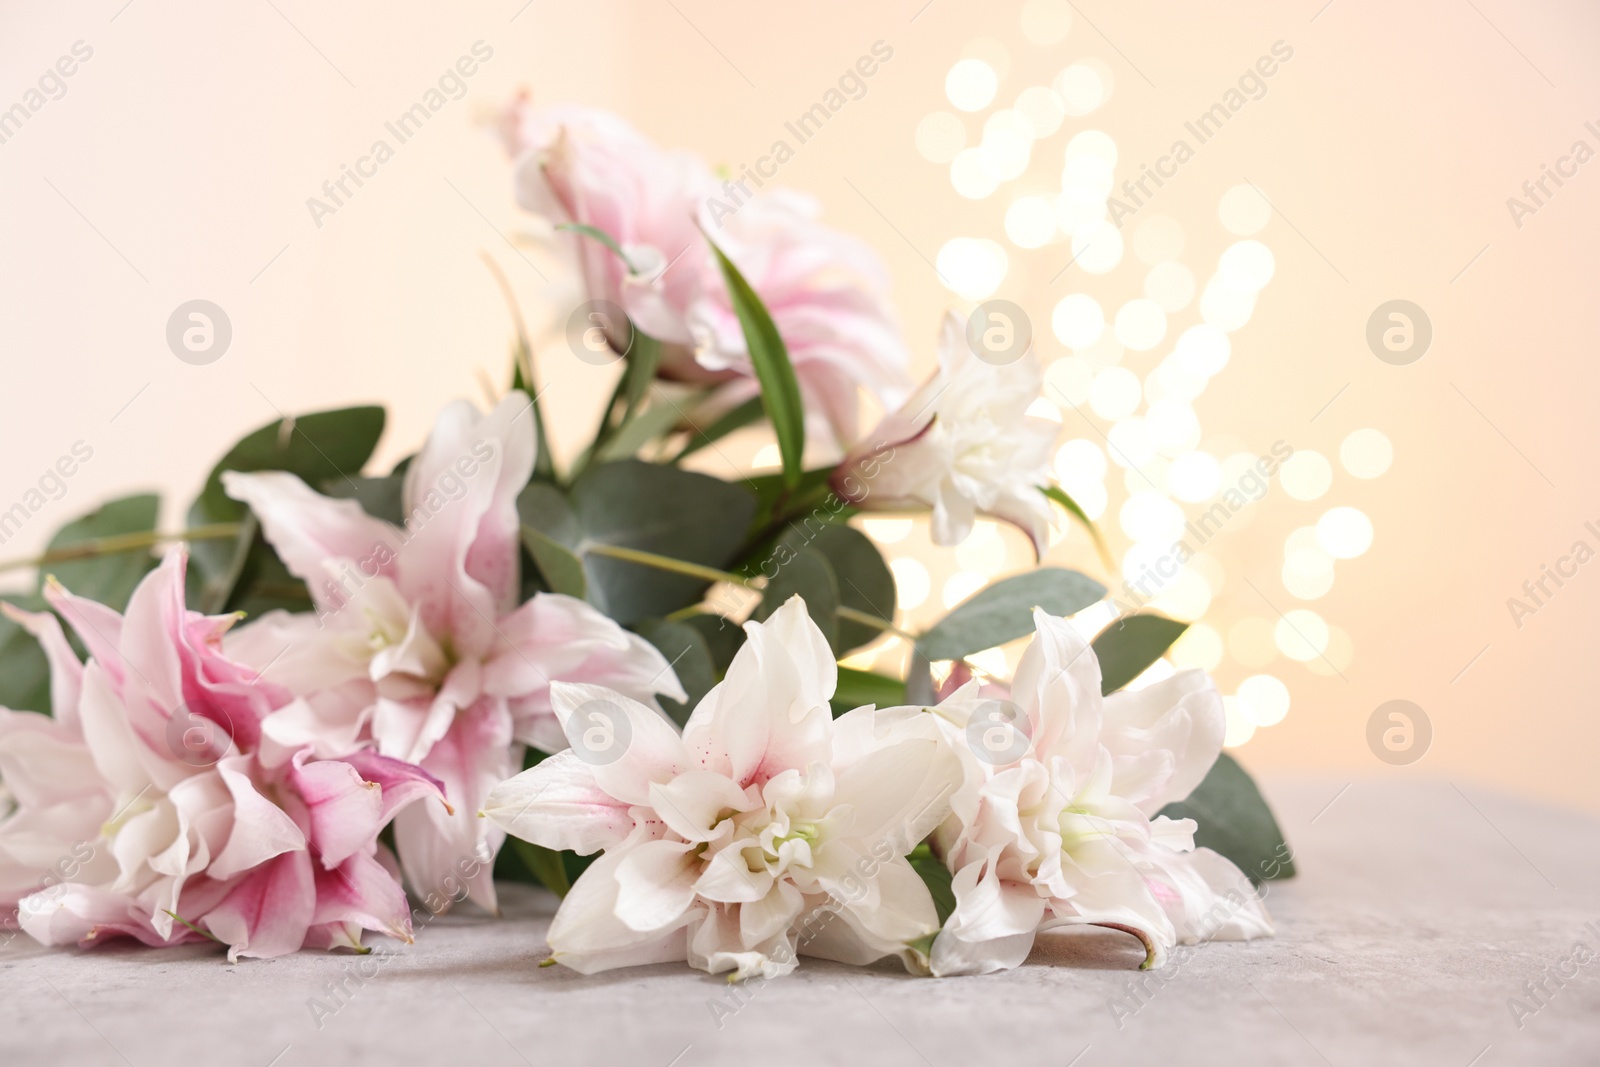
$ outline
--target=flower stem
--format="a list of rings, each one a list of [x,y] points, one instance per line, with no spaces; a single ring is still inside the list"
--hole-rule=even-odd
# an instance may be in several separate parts
[[[118,553],[169,542],[221,539],[236,537],[242,528],[243,523],[215,523],[191,528],[174,533],[162,533],[158,531],[144,531],[89,539],[46,552],[36,557],[0,562],[0,572],[18,569],[41,567],[57,563]]]
[[[686,561],[679,560],[643,550],[602,543],[593,543],[582,546],[581,553],[599,555],[626,561],[712,582],[727,582],[754,589],[759,587],[754,580],[733,573]]]

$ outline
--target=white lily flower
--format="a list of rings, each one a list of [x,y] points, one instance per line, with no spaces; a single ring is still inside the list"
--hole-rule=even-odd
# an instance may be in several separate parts
[[[482,814],[511,834],[552,849],[605,853],[576,881],[554,918],[548,936],[554,960],[586,974],[621,966],[683,960],[710,973],[772,977],[794,970],[797,952],[861,965],[892,954],[925,973],[927,948],[939,925],[930,893],[904,856],[949,814],[949,796],[961,780],[960,763],[934,731],[889,730],[870,706],[833,720],[829,706],[838,678],[833,654],[797,596],[763,623],[746,623],[747,638],[722,681],[696,707],[681,736],[662,714],[600,686],[555,683],[552,701],[572,746],[493,789]]]
[[[1222,699],[1203,672],[1189,670],[1142,689],[1102,698],[1100,666],[1091,647],[1066,620],[1035,610],[1036,635],[1019,664],[1008,701],[980,693],[977,681],[968,682],[933,710],[942,730],[963,761],[967,779],[952,799],[952,816],[934,835],[934,846],[952,872],[957,905],[932,949],[931,970],[936,975],[987,973],[1015,966],[1026,958],[1038,933],[1064,925],[1093,924],[1138,935],[1146,949],[1145,967],[1160,967],[1172,946],[1214,939],[1239,940],[1272,934],[1270,917],[1250,882],[1229,860],[1192,842],[1197,823],[1156,815],[1164,805],[1187,798],[1220,753],[1224,727]]]
[[[952,313],[945,317],[939,345],[939,369],[914,394],[847,455],[832,477],[832,487],[839,496],[866,511],[932,510],[932,540],[941,545],[957,545],[969,535],[979,512],[1013,523],[1031,537],[1037,553],[1043,554],[1053,516],[1050,503],[1039,490],[1050,481],[1049,454],[1059,428],[1051,421],[1026,414],[1040,394],[1042,380],[1038,363],[1030,350],[1010,363],[997,364],[980,359],[968,344],[962,319]]]

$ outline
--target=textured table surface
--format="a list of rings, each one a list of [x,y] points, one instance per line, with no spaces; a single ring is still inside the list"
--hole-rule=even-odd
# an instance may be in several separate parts
[[[0,1064],[268,1065],[400,1063],[676,1065],[826,1063],[949,1065],[998,1062],[1083,1067],[1114,1063],[1253,1064],[1600,1064],[1600,822],[1464,786],[1407,780],[1268,780],[1267,790],[1297,854],[1301,877],[1272,887],[1269,902],[1280,931],[1273,940],[1203,946],[1153,978],[1141,979],[1137,942],[1102,930],[1049,935],[1022,969],[986,978],[912,979],[889,965],[860,970],[809,960],[791,977],[761,986],[737,1008],[724,981],[666,965],[585,977],[558,967],[539,969],[553,896],[508,886],[505,919],[447,914],[396,953],[333,1014],[319,1019],[313,1002],[358,959],[314,953],[229,966],[212,945],[153,951],[118,944],[86,952],[42,949],[20,936],[0,951]],[[1562,964],[1581,940],[1597,954],[1582,968]],[[1514,997],[1529,1009],[1518,1021],[1508,1003]],[[1537,1000],[1523,986],[1543,984]]]

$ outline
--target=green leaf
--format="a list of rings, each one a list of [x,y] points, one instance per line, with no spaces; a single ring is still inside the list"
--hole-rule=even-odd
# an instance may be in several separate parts
[[[627,356],[628,364],[625,376],[624,398],[625,402],[624,423],[633,417],[655,379],[662,355],[663,344],[657,339],[643,333],[634,326]]]
[[[213,469],[187,517],[191,526],[240,521],[247,512],[246,506],[228,496],[220,483],[223,470],[251,471],[280,470],[294,473],[312,487],[321,487],[333,479],[354,478],[372,455],[385,424],[383,408],[368,406],[314,413],[265,425],[240,440]],[[294,602],[310,606],[302,585],[299,597],[292,595],[296,582],[259,534],[233,541],[194,542],[191,559],[202,581],[194,606],[208,613],[243,607],[246,601],[260,605]],[[248,584],[259,581],[268,585],[264,593],[252,592]]]
[[[676,464],[689,455],[760,419],[765,412],[761,396],[755,396],[724,413],[705,428],[698,427],[691,422],[692,430],[690,439],[673,459]]]
[[[50,674],[48,662],[38,641],[19,624],[0,613],[0,706],[19,711],[51,712]],[[5,595],[0,599],[25,611],[36,612],[47,610],[46,603],[37,596]]]
[[[551,591],[583,599],[587,597],[587,583],[582,560],[562,543],[531,526],[522,525],[520,538]]]
[[[892,677],[840,666],[838,670],[838,685],[832,701],[833,712],[836,716],[866,705],[873,705],[880,708],[901,706],[908,703],[905,683]]]
[[[663,707],[680,727],[684,725],[693,709],[717,682],[718,675],[707,640],[698,628],[682,621],[651,619],[637,624],[635,630],[660,651],[667,660],[687,694],[687,701],[682,703],[663,697],[659,698]]]
[[[523,522],[563,545],[582,560],[587,581],[587,600],[624,626],[649,618],[659,618],[699,602],[709,585],[707,581],[601,555],[589,549],[603,545],[632,548],[707,567],[725,569],[739,550],[754,510],[754,497],[741,485],[670,466],[630,460],[595,465],[580,476],[565,497],[551,487],[537,484],[520,495],[518,506]]]
[[[835,468],[828,467],[804,471],[797,486],[789,487],[783,474],[757,475],[746,478],[745,482],[754,490],[758,501],[757,516],[758,524],[764,528],[778,521],[797,518],[803,511],[821,509],[835,521],[844,522],[854,513],[854,507],[834,507],[843,501],[830,501],[832,494],[829,482]]]
[[[739,624],[717,614],[704,613],[693,615],[682,620],[684,624],[692,627],[699,633],[706,643],[716,675],[720,677],[726,673],[734,657],[745,641],[746,635]]]
[[[929,660],[958,659],[1035,632],[1032,610],[1037,606],[1056,616],[1070,615],[1101,600],[1106,587],[1079,572],[1058,568],[1042,568],[1008,578],[985,588],[962,603],[917,641],[917,649]]]
[[[804,411],[798,382],[783,340],[764,304],[735,265],[712,243],[727,286],[732,304],[741,324],[754,371],[761,388],[763,404],[776,435],[783,466],[785,484],[792,488],[798,485],[802,471],[802,458],[805,442]]]
[[[570,889],[562,853],[509,835],[507,840],[511,843],[519,858],[540,883],[560,897],[564,897]]]
[[[1212,849],[1234,863],[1257,885],[1268,880],[1292,877],[1296,874],[1292,853],[1274,816],[1253,779],[1230,755],[1222,753],[1205,778],[1186,800],[1165,806],[1159,813],[1173,819],[1192,818],[1198,823],[1195,845]]]
[[[1059,487],[1051,485],[1042,487],[1039,490],[1050,500],[1065,510],[1084,527],[1089,534],[1102,560],[1110,567],[1112,561],[1099,529],[1083,509],[1072,497]]]
[[[681,418],[681,414],[672,403],[659,400],[624,423],[595,453],[597,460],[607,462],[631,458],[647,443],[671,432]]]
[[[319,487],[324,494],[331,497],[356,500],[366,513],[398,526],[404,525],[403,493],[404,473],[394,473],[386,476],[365,476],[337,477],[326,481]]]
[[[1103,694],[1109,694],[1124,687],[1157,661],[1187,628],[1188,624],[1157,615],[1136,613],[1124,616],[1109,625],[1094,638],[1092,646],[1100,666]]]
[[[536,442],[536,453],[534,477],[549,480],[555,477],[554,460],[550,446],[537,383],[533,380],[532,351],[526,337],[520,330],[520,317],[518,337],[513,350],[513,365],[512,388],[522,392],[529,398],[535,422]],[[403,468],[397,466],[394,474],[403,474]]]
[[[762,598],[752,617],[762,622],[796,594],[803,597],[808,613],[828,641],[830,648],[837,649],[840,622],[836,610],[840,604],[839,583],[825,556],[814,548],[802,548],[779,567],[763,591]]]
[[[620,245],[611,235],[600,229],[590,225],[578,223],[563,223],[554,227],[559,231],[568,231],[584,235],[601,243],[618,257],[631,274],[637,273],[634,267]]]
[[[120,612],[125,609],[129,598],[140,580],[157,564],[150,547],[139,547],[121,552],[58,562],[40,570],[38,589],[42,592],[46,570],[73,593],[99,602]],[[140,494],[111,501],[64,526],[52,538],[45,551],[54,552],[84,541],[125,534],[154,532],[158,521],[160,501],[156,494]]]
[[[896,608],[896,587],[892,574],[877,547],[861,532],[845,525],[818,520],[809,520],[802,525],[793,525],[767,557],[766,570],[782,573],[782,560],[806,548],[816,551],[827,561],[834,575],[839,604],[892,622]],[[832,643],[837,657],[882,637],[883,631],[862,623],[841,619],[837,623],[837,639]]]
[[[924,842],[918,845],[906,858],[928,888],[933,900],[941,927],[954,910],[955,900],[952,884],[952,874],[938,858],[934,856],[928,844]]]

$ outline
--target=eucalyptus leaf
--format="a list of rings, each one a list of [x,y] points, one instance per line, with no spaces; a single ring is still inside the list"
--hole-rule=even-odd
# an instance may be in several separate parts
[[[625,459],[592,467],[580,476],[566,495],[545,484],[532,486],[518,498],[522,521],[572,551],[583,562],[589,602],[623,625],[666,615],[699,602],[710,582],[603,555],[593,549],[602,546],[631,548],[714,569],[725,569],[740,548],[755,507],[753,497],[743,486],[675,467]]]
[[[226,495],[221,482],[222,471],[284,470],[295,474],[312,487],[323,487],[332,479],[354,479],[371,456],[383,431],[385,416],[382,407],[366,406],[315,413],[267,424],[241,439],[214,467],[187,517],[191,526],[240,521],[247,513],[246,506]],[[242,607],[247,600],[257,607],[268,604],[311,603],[302,590],[298,596],[291,595],[294,580],[259,534],[249,538],[194,542],[190,557],[202,580],[193,606],[209,613]],[[246,584],[259,580],[268,586],[264,591],[251,591]]]
[[[19,624],[0,613],[0,706],[19,711],[51,712],[50,676],[48,662],[38,641]],[[37,612],[47,610],[44,600],[36,596],[5,595],[0,599],[24,611]]]
[[[99,602],[119,612],[124,610],[135,586],[157,564],[150,546],[141,546],[120,552],[99,554],[75,560],[63,560],[40,569],[38,589],[42,593],[46,573],[50,574],[73,593]],[[81,542],[127,534],[146,534],[155,531],[158,522],[160,502],[156,494],[140,494],[110,501],[59,529],[49,542],[46,551],[52,553],[67,549]]]
[[[319,487],[325,495],[336,498],[355,499],[367,514],[399,526],[404,525],[403,491],[404,473],[393,473],[385,476],[366,476],[336,477],[326,481]]]
[[[1292,877],[1296,874],[1292,853],[1273,814],[1253,779],[1229,754],[1221,753],[1210,771],[1185,801],[1166,805],[1159,813],[1173,819],[1192,818],[1199,825],[1194,836],[1196,846],[1211,848],[1231,861],[1257,885],[1269,880]]]
[[[1124,687],[1157,661],[1187,628],[1188,624],[1153,614],[1136,613],[1121,617],[1109,625],[1094,638],[1092,646],[1099,663],[1103,694],[1109,694]]]
[[[784,560],[808,548],[822,554],[834,574],[838,604],[892,622],[896,611],[896,585],[886,562],[873,542],[861,532],[843,524],[814,520],[793,525],[761,563],[762,573],[781,574]],[[837,624],[837,639],[833,644],[836,654],[841,656],[882,636],[883,630],[855,621],[840,619]]]
[[[1053,615],[1068,616],[1099,601],[1107,591],[1100,583],[1081,573],[1059,568],[1042,568],[994,583],[973,595],[917,640],[917,650],[930,661],[957,659],[1034,633],[1033,609],[1038,606]]]
[[[740,322],[755,375],[760,385],[763,404],[776,436],[782,463],[785,484],[792,488],[798,484],[803,470],[802,459],[805,441],[804,410],[799,385],[784,342],[764,304],[735,265],[713,242],[712,247],[722,271],[733,307]]]
[[[779,568],[763,590],[762,599],[752,617],[758,621],[766,620],[792,597],[798,595],[803,598],[808,613],[833,649],[838,647],[839,622],[837,611],[840,601],[838,580],[826,557],[814,548],[802,548]]]
[[[684,624],[693,627],[705,641],[717,677],[725,675],[734,657],[745,641],[746,635],[738,623],[713,613],[694,614],[682,620]]]
[[[707,640],[699,629],[685,622],[656,619],[643,621],[635,626],[637,632],[654,646],[666,659],[687,694],[688,700],[683,704],[665,697],[660,698],[662,706],[680,727],[684,725],[693,709],[717,682],[718,675]]]
[[[521,540],[546,583],[550,591],[583,599],[587,597],[587,581],[582,560],[562,543],[531,526],[523,525],[521,529]]]

